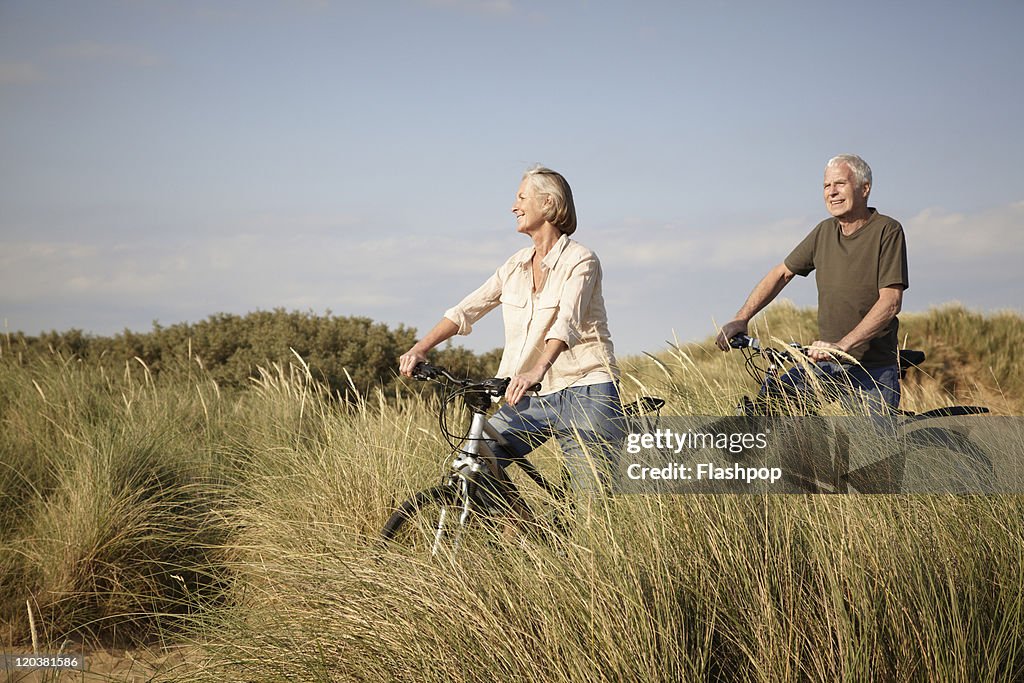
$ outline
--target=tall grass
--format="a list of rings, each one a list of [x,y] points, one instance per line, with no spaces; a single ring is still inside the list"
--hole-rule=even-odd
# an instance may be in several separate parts
[[[215,508],[230,499],[222,458],[217,451],[222,434],[216,419],[195,397],[205,389],[199,385],[155,387],[143,367],[127,368],[123,377],[112,378],[75,362],[57,358],[30,368],[3,366],[1,405],[4,437],[0,444],[0,541],[0,602],[5,641],[24,642],[28,626],[26,600],[33,606],[47,642],[55,643],[64,638],[100,640],[120,644],[149,639],[170,621],[179,620],[190,610],[188,596],[204,596],[207,587],[223,580],[208,573],[210,560],[226,540],[226,527],[215,519]]]
[[[136,361],[117,376],[57,356],[30,366],[0,360],[0,636],[6,648],[31,648],[26,600],[31,604],[44,649],[105,644],[196,643],[187,665],[158,678],[183,681],[480,681],[503,680],[939,681],[1013,680],[1024,677],[1023,526],[1018,496],[620,496],[578,510],[571,533],[557,543],[480,533],[457,553],[436,558],[379,543],[376,535],[396,502],[440,478],[448,449],[436,428],[436,398],[407,392],[339,401],[314,379],[302,361],[267,366],[247,391],[224,392],[191,360],[155,379]],[[1024,339],[1020,318],[983,317],[987,338],[969,341],[975,314],[948,309],[905,321],[909,345],[936,340],[936,320],[963,330],[947,344],[965,364],[952,387],[941,364],[910,384],[910,398],[925,407],[976,397],[998,397],[1005,412],[1019,413],[1020,378],[994,358]],[[735,354],[719,354],[703,343],[628,360],[623,384],[626,394],[661,394],[670,399],[669,413],[729,414],[738,396],[755,390]],[[809,339],[813,314],[782,305],[757,330],[762,337]],[[555,473],[559,456],[547,446],[536,457],[542,469]]]

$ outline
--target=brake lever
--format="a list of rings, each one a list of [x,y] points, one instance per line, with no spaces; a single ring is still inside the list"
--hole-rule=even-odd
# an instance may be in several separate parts
[[[505,393],[511,380],[508,378],[492,378],[479,383],[478,386],[495,395],[499,396]],[[536,383],[526,390],[528,391],[540,391],[542,386],[540,383]]]
[[[431,380],[436,378],[441,373],[441,369],[434,366],[426,362],[419,362],[413,369],[411,373],[411,377],[418,380]]]

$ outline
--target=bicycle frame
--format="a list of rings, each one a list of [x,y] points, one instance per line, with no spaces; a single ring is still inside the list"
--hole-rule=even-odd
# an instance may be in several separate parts
[[[838,352],[826,361],[815,360],[810,357],[811,348],[795,343],[788,344],[784,350],[763,346],[759,339],[740,334],[730,339],[730,345],[744,354],[746,371],[761,387],[755,401],[745,395],[736,406],[736,415],[780,414],[785,415],[816,415],[823,405],[839,401],[849,410],[866,410],[871,414],[910,414],[888,405],[885,392],[893,390],[887,385],[878,382],[870,372],[861,370],[859,379],[853,379],[859,368],[854,360]],[[919,351],[899,350],[900,377],[904,377],[907,366],[915,366],[924,360],[925,354]],[[758,359],[767,361],[767,366],[758,365]],[[795,369],[798,374],[790,376]],[[873,387],[865,382],[869,379]]]
[[[459,495],[462,505],[453,547],[457,549],[461,538],[461,534],[467,523],[472,509],[472,488],[478,485],[476,479],[485,469],[498,480],[507,479],[507,474],[497,463],[496,457],[484,439],[488,438],[502,445],[507,445],[507,441],[490,425],[484,412],[473,410],[470,430],[452,463],[447,486],[459,486]],[[431,553],[436,556],[445,532],[444,526],[447,515],[447,508],[441,508]]]
[[[492,405],[492,398],[503,394],[509,380],[496,378],[479,382],[457,379],[441,368],[425,365],[418,367],[420,379],[435,379],[443,377],[456,388],[445,398],[446,403],[460,394],[472,415],[469,431],[457,445],[453,443],[454,453],[445,485],[456,488],[460,511],[453,546],[458,547],[463,529],[468,525],[470,514],[477,508],[486,509],[496,507],[499,501],[523,523],[528,524],[534,521],[533,513],[522,499],[504,467],[500,465],[489,444],[505,447],[510,444],[488,421],[487,414]],[[560,495],[561,488],[550,485],[526,458],[516,458],[511,461],[517,463],[535,483],[554,496]],[[437,553],[445,534],[448,510],[442,506],[434,533],[432,555]],[[486,487],[484,476],[496,484],[490,491]],[[444,409],[442,407],[442,432],[448,434],[443,424]],[[531,389],[540,390],[540,384]]]
[[[966,436],[953,429],[942,426],[929,426],[927,421],[932,418],[982,415],[989,412],[988,408],[977,406],[950,406],[918,413],[902,410],[894,410],[886,416],[874,416],[875,420],[890,420],[894,436],[898,431],[902,436],[903,450],[894,454],[887,466],[898,469],[901,480],[906,459],[914,453],[914,449],[943,448],[955,453],[966,463],[965,470],[978,476],[964,492],[985,493],[993,475],[992,463],[989,457],[970,442]],[[744,350],[748,373],[763,386],[778,380],[787,364],[797,365],[793,352],[761,347],[759,340],[741,334],[729,341],[733,348]],[[882,471],[876,462],[861,463],[859,470],[850,471],[850,438],[837,433],[835,441],[829,447],[833,454],[835,467],[834,492],[847,492],[850,480],[858,473]],[[756,404],[745,395],[737,407],[737,414],[753,417],[771,418],[772,414],[760,397]],[[925,358],[924,352],[900,350],[900,363],[902,368],[919,365]],[[767,359],[767,367],[759,367],[751,360],[754,356]],[[821,481],[809,482],[814,487],[820,487]],[[808,363],[807,367],[813,372],[817,365]],[[799,345],[792,344],[793,349],[803,350]]]
[[[395,509],[382,531],[385,540],[390,540],[425,509],[437,505],[440,509],[436,525],[423,539],[431,544],[431,553],[436,556],[448,532],[456,549],[473,512],[496,512],[522,529],[543,528],[557,532],[565,530],[555,510],[554,521],[540,525],[533,511],[509,475],[504,462],[517,464],[528,477],[554,500],[563,500],[567,494],[565,484],[548,482],[528,458],[516,455],[509,442],[489,422],[487,416],[495,399],[504,395],[509,382],[508,378],[492,378],[479,381],[456,378],[445,369],[421,362],[411,373],[415,379],[441,381],[447,388],[438,417],[440,429],[452,448],[452,458],[448,469],[440,484],[416,493]],[[472,414],[468,433],[453,433],[447,429],[447,406],[460,396]],[[643,396],[639,401],[624,408],[626,415],[638,415],[660,410],[665,400]],[[539,391],[541,387],[537,383],[529,391]]]

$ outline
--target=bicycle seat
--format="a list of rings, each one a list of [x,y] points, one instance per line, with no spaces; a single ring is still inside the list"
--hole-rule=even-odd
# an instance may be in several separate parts
[[[925,352],[917,350],[901,349],[898,352],[899,357],[900,377],[904,378],[909,367],[914,366],[918,366],[923,363],[926,357]]]
[[[660,410],[665,404],[665,400],[660,398],[647,396],[642,396],[635,402],[625,406],[625,411],[628,416],[637,416],[646,414]]]

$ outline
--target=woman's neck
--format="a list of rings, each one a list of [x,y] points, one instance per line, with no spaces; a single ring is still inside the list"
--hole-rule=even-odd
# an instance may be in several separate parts
[[[561,233],[549,223],[545,223],[543,227],[531,235],[535,248],[535,252],[541,259],[545,257],[559,240]]]

